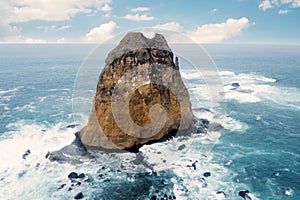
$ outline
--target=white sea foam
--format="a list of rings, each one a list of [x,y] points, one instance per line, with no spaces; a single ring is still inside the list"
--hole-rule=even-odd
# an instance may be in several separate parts
[[[18,167],[22,167],[22,156],[27,149],[30,149],[31,153],[28,157],[26,164],[36,164],[37,160],[41,160],[48,151],[56,150],[65,145],[71,143],[74,138],[74,129],[61,130],[62,124],[58,124],[48,130],[46,127],[33,124],[29,125],[24,122],[25,121],[21,121],[16,123],[12,123],[7,126],[7,128],[14,128],[18,130],[14,132],[7,132],[0,136],[0,145],[4,150],[0,152],[0,157],[1,163],[0,168],[0,172],[11,168]]]
[[[8,93],[12,93],[17,91],[22,88],[25,88],[23,86],[19,86],[12,89],[6,90],[0,90],[0,95],[3,95]]]
[[[30,112],[35,112],[36,107],[34,106],[35,102],[31,102],[31,103],[23,105],[24,106],[17,106],[14,108],[13,109],[13,110],[22,111],[26,110]]]

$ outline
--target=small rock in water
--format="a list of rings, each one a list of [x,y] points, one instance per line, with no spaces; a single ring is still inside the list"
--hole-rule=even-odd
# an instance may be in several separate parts
[[[202,175],[205,177],[207,177],[211,176],[211,173],[210,172],[206,172]]]
[[[74,199],[82,199],[83,197],[83,196],[82,192],[79,193],[74,196]]]
[[[31,151],[29,149],[27,150],[26,151],[22,156],[23,159],[26,160],[26,157],[31,154]]]
[[[231,160],[227,160],[227,162],[226,160],[224,164],[227,166],[231,165],[233,161]]]
[[[151,200],[157,200],[157,198],[154,194],[150,199]]]
[[[67,126],[65,127],[67,128],[74,128],[80,124],[71,124]]]
[[[85,178],[85,174],[84,173],[80,173],[78,176],[78,178],[82,179]]]
[[[162,179],[161,182],[162,184],[167,185],[169,183],[164,179]]]
[[[57,190],[63,189],[66,185],[67,184],[62,184]]]
[[[230,85],[236,88],[240,87],[240,84],[236,82],[234,83],[233,83]]]
[[[50,154],[49,150],[45,156],[46,159],[49,158],[49,157],[51,153]]]
[[[192,163],[192,167],[194,168],[194,170],[198,169],[196,167],[196,163],[199,161],[196,161]]]
[[[184,150],[182,149],[186,148],[186,145],[182,144],[184,145],[180,145],[178,148],[179,151]]]
[[[75,172],[71,172],[68,176],[69,179],[74,179],[78,178],[78,174]]]
[[[238,195],[242,197],[246,200],[251,200],[251,197],[247,194],[249,194],[249,191],[247,190],[243,191],[239,191],[239,194]]]

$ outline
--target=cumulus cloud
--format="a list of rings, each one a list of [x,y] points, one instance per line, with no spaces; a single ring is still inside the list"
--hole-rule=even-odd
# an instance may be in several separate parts
[[[101,9],[103,5],[108,3],[112,0],[84,0],[86,1],[78,0],[17,0],[19,1],[12,0],[8,0],[1,3],[1,13],[3,13],[1,17],[5,17],[8,22],[13,22],[17,23],[20,22],[24,22],[32,20],[57,21],[63,21],[69,19],[78,13],[91,13],[93,10],[93,8]]]
[[[263,11],[267,11],[266,10],[274,7],[273,3],[269,0],[264,0],[259,4],[259,8],[263,10]]]
[[[20,34],[20,30],[16,31],[16,30],[15,26],[10,25],[13,23],[19,23],[26,22],[34,20],[51,21],[63,21],[71,19],[74,16],[79,13],[86,13],[88,14],[101,9],[103,5],[107,4],[111,2],[111,0],[84,0],[86,1],[78,0],[17,0],[0,0],[0,29],[2,33],[0,36],[0,41],[5,41],[9,38],[22,38],[21,34],[16,36],[16,32]]]
[[[152,16],[150,16],[146,14],[138,15],[140,14],[130,15],[132,14],[128,14],[123,17],[123,18],[128,20],[137,21],[150,21],[154,19],[154,17]]]
[[[280,9],[278,12],[278,14],[287,14],[289,11],[290,10],[284,9]]]
[[[72,25],[65,25],[58,27],[55,25],[51,25],[53,26],[39,26],[36,28],[46,31],[51,31],[55,32],[64,30],[72,28]]]
[[[241,34],[242,30],[246,29],[249,25],[249,20],[244,17],[239,19],[235,19],[229,18],[225,23],[208,24],[198,27],[195,31],[191,31],[187,33],[187,36],[194,40],[195,42],[202,43],[215,43],[220,42],[238,35]]]
[[[181,29],[181,27],[179,23],[177,22],[167,22],[169,23],[162,24],[158,24],[153,27],[154,28],[162,29],[167,30],[175,31],[179,32]]]
[[[133,12],[143,12],[148,11],[151,9],[147,7],[137,7],[130,10]]]
[[[116,26],[116,23],[112,21],[110,21],[110,22],[102,24],[101,25],[90,30],[86,35],[84,39],[84,42],[94,43],[98,43],[103,42],[112,37],[112,34]]]
[[[270,9],[275,7],[279,7],[284,6],[282,5],[289,6],[291,8],[296,8],[300,7],[300,0],[279,0],[281,1],[275,0],[264,0],[259,4],[259,8],[263,10],[263,11],[267,11],[265,10]],[[282,13],[277,12],[280,14],[287,14],[285,13],[280,12]]]
[[[215,8],[210,11],[214,13],[219,11],[219,10]]]

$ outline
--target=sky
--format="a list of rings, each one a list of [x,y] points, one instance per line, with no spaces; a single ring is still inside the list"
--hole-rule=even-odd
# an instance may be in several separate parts
[[[151,27],[175,31],[185,35],[198,43],[219,43],[276,44],[300,44],[300,0],[164,0],[92,0],[0,0],[0,43],[100,43],[118,34],[146,27]]]

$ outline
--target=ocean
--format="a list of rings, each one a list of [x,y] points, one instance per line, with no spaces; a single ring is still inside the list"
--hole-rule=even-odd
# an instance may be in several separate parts
[[[217,71],[222,83],[223,97],[217,106],[211,106],[211,91],[207,91],[207,83],[200,73],[191,68],[187,58],[180,58],[180,68],[183,79],[189,90],[193,111],[196,116],[212,120],[217,116],[222,119],[223,130],[205,135],[193,134],[187,138],[174,138],[168,141],[144,146],[141,151],[147,162],[154,167],[154,171],[132,163],[135,158],[134,153],[103,153],[96,159],[77,164],[61,164],[50,161],[44,157],[48,151],[55,151],[74,141],[74,135],[87,121],[97,80],[104,62],[100,62],[105,58],[94,58],[90,53],[96,45],[74,44],[46,44],[40,45],[0,44],[0,53],[0,199],[72,199],[81,191],[84,199],[159,199],[164,198],[175,199],[243,199],[238,192],[249,190],[248,196],[252,199],[273,200],[300,199],[300,133],[299,129],[300,109],[300,46],[292,45],[257,45],[233,44],[203,45],[217,67]],[[72,171],[85,174],[85,178],[71,182],[67,176]],[[95,65],[95,70],[85,71],[85,66]],[[197,57],[196,52],[191,48],[189,54]],[[182,151],[177,148],[183,145],[189,147]],[[175,157],[169,161],[161,161]],[[31,151],[25,155],[26,150]]]

